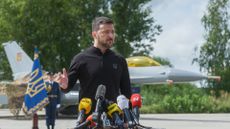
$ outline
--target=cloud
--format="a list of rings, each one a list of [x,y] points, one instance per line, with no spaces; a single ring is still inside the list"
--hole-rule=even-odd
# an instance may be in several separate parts
[[[194,71],[199,71],[199,67],[191,64],[194,57],[194,48],[201,45],[204,41],[203,37],[204,31],[203,27],[201,23],[201,19],[207,6],[208,0],[188,0],[184,1],[178,0],[173,0],[169,1],[163,0],[155,0],[150,3],[153,11],[153,16],[156,20],[158,24],[162,25],[163,31],[160,36],[157,37],[157,41],[154,45],[154,50],[152,54],[161,57],[168,58],[173,65],[178,68],[189,70],[194,69]]]

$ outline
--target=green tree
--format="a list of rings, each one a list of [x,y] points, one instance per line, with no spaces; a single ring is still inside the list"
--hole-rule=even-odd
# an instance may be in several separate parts
[[[36,45],[40,51],[41,63],[45,69],[53,71],[57,71],[64,67],[68,67],[71,60],[73,56],[81,51],[87,47],[91,45],[91,22],[94,17],[102,15],[106,15],[108,11],[107,2],[106,0],[74,0],[70,1],[56,0],[22,0],[18,1],[14,0],[5,0],[1,2],[1,11],[2,9],[4,14],[2,18],[9,23],[10,28],[8,28],[9,32],[5,35],[13,35],[9,38],[5,38],[4,41],[10,40],[14,40],[20,43],[24,50],[33,58],[33,50]]]
[[[152,51],[153,47],[152,43],[156,42],[155,36],[160,34],[161,30],[161,26],[156,24],[154,18],[150,16],[152,12],[150,8],[148,7],[142,7],[152,0],[111,0],[111,4],[112,16],[116,24],[116,29],[117,37],[115,47],[119,53],[120,53],[124,56],[127,57],[131,55],[149,55],[150,51]]]
[[[20,8],[23,4],[23,0],[17,1],[17,2],[14,0],[3,0],[1,1],[0,2],[0,40],[0,71],[4,73],[0,78],[0,80],[3,80],[12,79],[12,73],[10,69],[8,61],[6,60],[6,56],[4,51],[3,48],[2,43],[6,42],[10,40],[15,40],[14,34],[16,33],[17,27],[15,23],[17,23],[16,20],[19,16]]]
[[[10,69],[8,61],[4,58],[6,58],[6,56],[3,50],[2,46],[0,46],[0,80],[7,80],[12,79],[12,73]]]
[[[223,80],[219,83],[212,81],[213,82],[209,81],[208,85],[215,88],[229,90],[230,92],[230,82],[229,78],[230,72],[230,36],[229,23],[228,4],[229,4],[228,0],[210,0],[208,6],[207,13],[203,16],[202,21],[203,24],[206,31],[204,38],[206,40],[204,44],[200,49],[200,53],[199,57],[194,59],[195,62],[199,63],[201,70],[209,73],[213,75],[221,75],[222,79]]]
[[[158,56],[154,56],[153,59],[160,63],[162,65],[168,65],[169,67],[173,67],[173,66],[170,61],[166,58],[163,58]]]
[[[126,57],[138,53],[147,55],[152,48],[152,44],[155,40],[154,36],[160,34],[161,28],[159,25],[155,25],[154,19],[150,16],[151,12],[149,8],[141,8],[151,0],[134,0],[132,1],[126,0],[70,0],[72,1],[61,0],[0,0],[0,41],[1,43],[9,41],[17,41],[31,58],[33,57],[34,47],[37,46],[40,51],[40,57],[41,63],[46,70],[57,71],[64,67],[68,67],[73,56],[92,44],[91,31],[91,22],[95,16],[109,16],[113,18],[115,22],[116,31],[118,35],[115,47],[117,51]],[[0,52],[1,61],[0,67],[0,71],[10,70],[8,64],[2,62],[7,62],[1,45]],[[144,40],[149,42],[151,44],[139,43]]]
[[[21,36],[25,50],[32,50],[34,44],[38,45],[41,51],[42,55],[41,61],[45,68],[54,71],[60,70],[63,67],[68,67],[71,59],[74,55],[78,53],[91,44],[91,39],[90,35],[91,29],[91,22],[94,17],[102,14],[108,11],[103,7],[106,6],[106,2],[102,0],[93,0],[95,1],[87,0],[74,0],[70,2],[61,0],[45,0],[41,1],[33,0],[29,0],[26,5],[24,11],[24,16],[21,20],[20,30],[23,31],[20,33],[24,35]],[[50,63],[55,61],[57,63]]]

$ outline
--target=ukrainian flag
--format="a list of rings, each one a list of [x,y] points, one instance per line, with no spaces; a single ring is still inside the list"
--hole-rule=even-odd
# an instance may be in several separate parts
[[[26,93],[24,99],[24,103],[23,108],[24,112],[28,113],[29,114],[33,114],[37,112],[38,110],[42,109],[45,105],[49,103],[47,94],[44,81],[43,79],[42,70],[41,70],[39,58],[38,54],[38,50],[39,49],[35,48],[34,60],[32,70],[30,77],[29,83],[28,84]]]

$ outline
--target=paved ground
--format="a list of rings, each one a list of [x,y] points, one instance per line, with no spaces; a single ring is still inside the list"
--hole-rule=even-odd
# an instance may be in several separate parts
[[[141,117],[140,122],[142,125],[149,126],[160,129],[230,129],[230,113],[226,114],[142,114]],[[32,127],[32,120],[26,120],[24,119],[18,120],[14,119],[7,109],[0,109],[0,129],[31,129]],[[76,120],[72,117],[66,117],[66,116],[60,118],[56,120],[56,124],[55,129],[69,129],[74,127],[75,123]],[[40,116],[39,121],[39,129],[46,129],[44,117],[44,111],[43,111],[38,112],[39,116]]]

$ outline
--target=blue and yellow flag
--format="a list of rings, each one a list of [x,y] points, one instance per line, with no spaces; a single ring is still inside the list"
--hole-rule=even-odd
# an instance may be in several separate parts
[[[29,113],[27,114],[35,113],[40,109],[44,107],[45,105],[49,103],[45,86],[45,83],[43,79],[42,71],[40,66],[40,62],[38,56],[38,49],[35,48],[34,60],[32,70],[30,77],[29,83],[28,84],[26,93],[24,99],[24,103],[23,108],[24,112]]]

